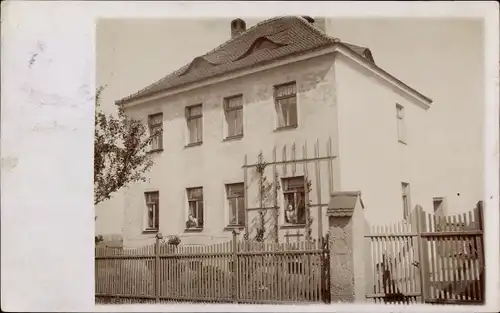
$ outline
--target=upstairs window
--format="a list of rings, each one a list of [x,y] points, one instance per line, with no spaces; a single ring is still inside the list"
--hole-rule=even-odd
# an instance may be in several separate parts
[[[298,127],[297,109],[296,88],[296,82],[280,85],[275,87],[275,103],[277,115],[277,126],[278,128]]]
[[[243,136],[243,96],[241,95],[227,98],[224,99],[224,110],[227,129],[226,139],[234,138]]]
[[[283,179],[283,186],[284,204],[285,206],[284,211],[285,223],[288,224],[298,225],[302,225],[306,223],[305,204],[305,178],[302,176],[297,177],[287,178]]]
[[[162,112],[157,114],[151,115],[148,118],[148,123],[150,136],[152,136],[152,139],[150,147],[150,151],[155,151],[162,150],[163,148],[163,116]]]
[[[186,107],[186,118],[189,136],[188,144],[190,145],[197,144],[201,144],[203,140],[203,118],[202,105],[201,104],[197,105]]]
[[[405,117],[405,113],[403,105],[397,104],[396,107],[397,124],[398,140],[400,142],[406,144],[406,132]]]

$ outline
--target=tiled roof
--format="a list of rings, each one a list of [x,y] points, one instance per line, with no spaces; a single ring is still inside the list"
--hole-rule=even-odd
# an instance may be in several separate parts
[[[147,87],[129,96],[117,101],[116,104],[121,104],[186,84],[196,82],[207,78],[279,59],[290,55],[297,54],[324,47],[340,42],[340,40],[329,36],[302,17],[292,16],[286,16],[269,19],[259,23],[237,36],[231,39],[204,55],[197,57],[191,62]],[[370,51],[366,48],[344,43],[350,49],[373,62]]]

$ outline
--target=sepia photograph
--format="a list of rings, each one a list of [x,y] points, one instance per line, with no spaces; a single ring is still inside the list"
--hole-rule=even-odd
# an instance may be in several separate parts
[[[483,61],[484,31],[481,19],[440,18],[390,19],[335,18],[301,15],[287,15],[262,18],[162,19],[100,19],[96,25],[97,76],[94,157],[94,199],[96,207],[95,303],[241,303],[270,304],[341,303],[412,304],[484,304],[483,149],[484,82]]]
[[[500,27],[497,2],[243,1],[20,1],[1,2],[1,296],[1,310],[7,312],[374,312],[494,312],[500,309],[499,119]]]

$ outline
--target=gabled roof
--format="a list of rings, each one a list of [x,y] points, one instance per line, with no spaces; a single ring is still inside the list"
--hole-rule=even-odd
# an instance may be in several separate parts
[[[302,17],[294,16],[286,16],[269,19],[259,23],[237,36],[231,39],[204,55],[196,57],[193,61],[154,83],[123,99],[116,101],[116,104],[121,104],[187,84],[196,82],[204,79],[276,60],[288,56],[301,53],[339,43],[341,40],[329,36]],[[344,43],[345,46],[373,63],[373,59],[370,50],[366,48]]]

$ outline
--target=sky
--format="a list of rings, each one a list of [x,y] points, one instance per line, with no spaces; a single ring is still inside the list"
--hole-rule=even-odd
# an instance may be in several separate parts
[[[327,20],[327,33],[345,42],[370,48],[378,66],[435,101],[428,113],[431,129],[429,139],[429,153],[436,155],[434,161],[448,164],[445,170],[434,172],[436,181],[454,171],[454,176],[464,180],[466,188],[456,192],[465,193],[484,189],[482,166],[483,161],[484,67],[483,48],[484,44],[483,25],[480,20],[431,18],[400,19],[396,18],[372,19],[332,18]],[[204,54],[230,38],[230,19],[116,19],[98,20],[96,43],[96,81],[98,86],[107,85],[102,98],[103,109],[110,113],[114,111],[114,101],[133,93],[188,63],[195,57]],[[96,233],[120,233],[122,226],[121,198],[117,196],[112,200],[97,207]],[[246,20],[247,28],[264,19]],[[448,191],[446,186],[435,186],[439,190]]]

